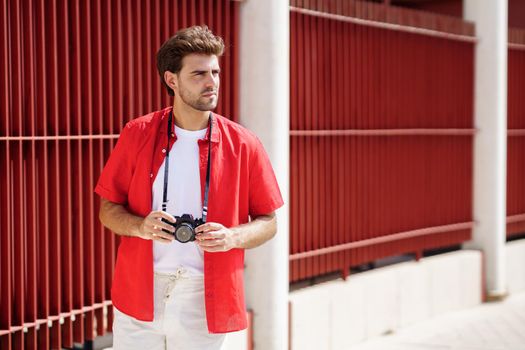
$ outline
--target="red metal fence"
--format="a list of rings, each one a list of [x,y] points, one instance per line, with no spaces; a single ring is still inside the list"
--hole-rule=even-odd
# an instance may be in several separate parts
[[[474,48],[473,25],[454,18],[358,1],[295,1],[291,8],[291,211],[290,282],[338,271],[346,275],[349,267],[388,256],[412,252],[420,256],[424,250],[459,244],[470,238],[472,223],[473,78]]]
[[[508,70],[508,136],[507,155],[508,159],[507,172],[507,236],[510,237],[517,234],[523,234],[525,230],[525,111],[525,30],[521,29],[509,29]]]
[[[168,95],[164,92],[156,73],[154,55],[160,44],[179,28],[194,24],[206,23],[226,40],[227,50],[222,60],[222,93],[217,112],[237,116],[237,68],[238,3],[227,0],[140,1],[136,0],[102,1],[69,1],[65,0],[37,1],[1,1],[0,9],[0,233],[0,349],[40,349],[72,347],[74,342],[82,343],[104,333],[111,323],[110,290],[117,242],[114,235],[104,230],[98,220],[98,199],[93,196],[94,185],[124,123],[134,117],[170,104]],[[105,324],[103,314],[107,308],[109,324]]]

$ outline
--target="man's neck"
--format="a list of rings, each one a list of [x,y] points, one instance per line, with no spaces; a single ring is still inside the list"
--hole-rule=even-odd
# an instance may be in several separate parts
[[[182,102],[183,103],[174,103],[173,108],[174,122],[176,126],[183,129],[191,131],[201,130],[207,128],[210,112],[208,111],[202,111],[196,110]]]

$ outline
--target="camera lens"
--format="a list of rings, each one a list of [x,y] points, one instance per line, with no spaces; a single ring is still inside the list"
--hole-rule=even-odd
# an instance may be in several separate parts
[[[181,242],[184,243],[188,242],[191,240],[194,233],[193,227],[189,224],[187,223],[182,223],[177,229],[175,233],[176,239]]]

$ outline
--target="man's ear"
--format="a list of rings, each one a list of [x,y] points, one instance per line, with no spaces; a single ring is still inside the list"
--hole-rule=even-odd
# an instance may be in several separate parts
[[[173,73],[169,71],[165,71],[164,75],[164,79],[166,83],[172,90],[177,91],[178,89],[178,83],[177,74]]]

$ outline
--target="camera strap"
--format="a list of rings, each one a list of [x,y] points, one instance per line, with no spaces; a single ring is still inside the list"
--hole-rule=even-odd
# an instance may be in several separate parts
[[[212,115],[210,112],[209,123],[208,146],[208,155],[206,177],[204,199],[203,207],[202,212],[202,220],[205,224],[207,218],[208,206],[208,198],[210,177],[211,167],[211,151],[212,143],[211,145],[212,131]],[[172,131],[172,122],[173,118],[172,111],[170,111],[168,122],[167,138],[166,155],[165,159],[164,180],[163,194],[162,211],[167,211],[167,194],[168,184],[169,164],[170,142],[170,138]]]

